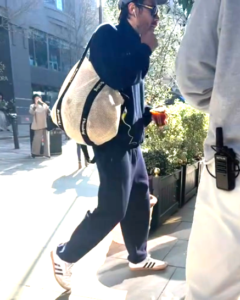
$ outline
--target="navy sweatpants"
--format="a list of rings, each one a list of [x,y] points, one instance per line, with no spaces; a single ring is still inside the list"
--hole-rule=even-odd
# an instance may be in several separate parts
[[[58,247],[57,252],[60,258],[67,262],[72,263],[76,262],[80,259],[92,249],[120,222],[125,242],[129,255],[128,260],[133,263],[138,263],[144,260],[148,254],[146,250],[149,226],[150,210],[148,176],[140,147],[135,149],[126,150],[119,148],[96,147],[94,151],[100,179],[100,184],[98,196],[98,206],[93,213],[88,212],[85,218],[75,230],[71,237],[69,242]]]

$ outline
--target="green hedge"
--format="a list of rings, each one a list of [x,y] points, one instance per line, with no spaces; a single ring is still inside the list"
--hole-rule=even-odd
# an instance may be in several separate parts
[[[203,145],[207,134],[208,126],[208,116],[205,114],[198,111],[186,104],[180,102],[168,107],[169,113],[169,124],[162,130],[158,128],[154,123],[150,124],[146,131],[146,137],[147,137],[143,146],[143,150],[146,163],[149,174],[152,174],[155,167],[161,168],[161,174],[163,175],[172,173],[177,168],[185,164],[192,164],[195,160],[203,158]]]

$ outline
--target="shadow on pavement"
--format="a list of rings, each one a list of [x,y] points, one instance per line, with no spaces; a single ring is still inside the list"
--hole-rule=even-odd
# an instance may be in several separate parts
[[[111,269],[98,272],[98,276],[100,283],[104,285],[109,288],[112,288],[121,285],[125,282],[126,282],[130,279],[141,279],[149,277],[149,275],[151,275],[155,274],[161,276],[161,278],[165,278],[167,281],[169,277],[167,269],[163,271],[155,271],[157,272],[149,271],[132,271],[129,269],[128,262],[123,260],[117,260],[118,264],[113,267],[111,267]]]
[[[65,292],[62,294],[57,298],[54,300],[69,300],[69,298],[71,294],[70,292]]]
[[[54,194],[59,195],[64,193],[68,190],[72,190],[75,189],[78,196],[78,197],[82,196],[83,197],[96,197],[98,193],[98,186],[89,183],[90,178],[93,174],[95,172],[95,168],[91,169],[88,169],[88,174],[85,175],[86,168],[79,171],[77,171],[67,176],[63,176],[54,181],[51,188],[55,189]]]
[[[42,163],[48,159],[49,158],[40,158],[32,159],[29,155],[28,157],[12,163],[10,167],[9,161],[7,162],[1,159],[0,160],[0,176],[3,175],[14,175],[15,173],[22,172],[29,172],[33,170],[46,168],[48,166],[44,165],[41,165]]]

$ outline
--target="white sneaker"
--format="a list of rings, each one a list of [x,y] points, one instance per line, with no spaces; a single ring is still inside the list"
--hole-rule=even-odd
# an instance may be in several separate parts
[[[71,290],[71,284],[72,268],[74,264],[71,264],[64,261],[60,259],[60,257],[55,253],[57,252],[52,251],[51,253],[51,257],[53,268],[55,278],[59,285],[63,288],[68,291]]]
[[[169,265],[166,262],[158,260],[152,259],[151,256],[149,256],[142,262],[137,264],[129,263],[129,266],[132,271],[139,271],[146,270],[157,271],[167,269],[165,268]]]

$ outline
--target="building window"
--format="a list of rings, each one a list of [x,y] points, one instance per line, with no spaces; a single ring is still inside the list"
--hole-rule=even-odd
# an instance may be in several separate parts
[[[49,40],[49,68],[53,70],[59,71],[60,69],[60,41],[57,39],[53,37],[49,37],[48,42]]]
[[[64,7],[64,0],[44,0],[45,3],[48,4],[55,6],[56,8],[62,11],[63,11]]]
[[[71,49],[70,45],[66,42],[65,41],[61,41],[60,44],[61,52],[60,52],[61,70],[62,71],[68,72],[71,68]]]
[[[48,63],[47,44],[47,38],[45,33],[39,31],[35,31],[34,36],[34,41],[35,51],[37,66],[41,67],[48,68]]]
[[[47,4],[50,4],[55,5],[55,0],[45,0],[43,1]]]
[[[57,9],[61,10],[62,12],[63,8],[63,0],[56,0],[56,5]]]
[[[48,63],[47,44],[47,38],[46,34],[40,31],[34,30],[33,32],[32,30],[29,40],[29,59],[30,65],[46,68],[48,68]]]
[[[32,34],[29,38],[29,62],[31,66],[35,66],[36,64],[35,56],[34,43],[34,39]]]
[[[29,38],[29,62],[31,66],[34,66],[46,68],[53,70],[58,71],[68,72],[71,67],[71,46],[67,42],[50,35],[48,35],[40,31],[32,30],[31,34]]]

